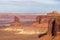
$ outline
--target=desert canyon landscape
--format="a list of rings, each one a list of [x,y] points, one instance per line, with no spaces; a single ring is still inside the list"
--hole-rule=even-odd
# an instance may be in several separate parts
[[[10,13],[11,14],[7,13],[2,13],[4,14],[0,13],[0,40],[60,40],[60,15],[57,11],[53,11],[51,12],[50,12],[46,14],[41,14],[37,15],[31,14],[24,14],[26,15],[22,14]]]

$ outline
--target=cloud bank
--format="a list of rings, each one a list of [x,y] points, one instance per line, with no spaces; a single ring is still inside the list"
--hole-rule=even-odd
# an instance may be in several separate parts
[[[59,11],[60,11],[60,5],[59,7],[60,1],[58,0],[0,0],[0,12],[8,12],[21,13],[38,13],[43,12],[44,13],[49,12],[54,10]]]

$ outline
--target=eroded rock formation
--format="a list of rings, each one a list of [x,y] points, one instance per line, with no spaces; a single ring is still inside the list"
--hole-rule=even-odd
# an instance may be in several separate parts
[[[47,31],[47,35],[43,36],[39,40],[60,40],[59,38],[60,38],[60,14],[58,14],[58,12],[54,11],[48,14],[48,15],[42,16],[42,19],[41,20],[42,20],[41,22],[42,22],[42,24],[45,23],[45,20],[46,22],[49,22],[47,23],[48,24],[48,31]],[[45,17],[47,18],[45,19]],[[42,19],[44,19],[44,21]],[[42,26],[44,26],[43,24]],[[39,23],[39,20],[38,23]],[[46,20],[47,20],[47,21]]]
[[[21,24],[19,18],[15,16],[14,18],[14,22],[9,26],[11,27],[19,27]]]

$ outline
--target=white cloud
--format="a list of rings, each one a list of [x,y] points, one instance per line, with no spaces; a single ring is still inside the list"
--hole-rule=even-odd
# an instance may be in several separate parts
[[[60,2],[53,0],[0,0],[0,12],[7,12],[5,11],[12,12],[37,12],[35,13],[40,12],[45,12],[53,10],[53,9],[60,10],[58,6],[60,5],[54,5],[54,4],[58,4]],[[49,4],[53,4],[53,5],[49,5]],[[46,6],[44,5],[47,4]],[[46,9],[47,9],[47,10],[46,11]]]
[[[60,2],[56,0],[0,0],[1,1],[19,1],[17,2],[24,1],[33,1],[45,4],[59,4]]]
[[[45,4],[59,4],[60,2],[59,2],[55,0],[32,0],[38,2]]]
[[[33,1],[31,0],[0,0],[1,1]]]

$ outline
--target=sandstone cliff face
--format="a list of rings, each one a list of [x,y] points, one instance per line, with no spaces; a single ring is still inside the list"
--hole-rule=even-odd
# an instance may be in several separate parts
[[[32,24],[35,28],[35,26],[38,27],[46,27],[47,29],[48,25],[48,22],[49,18],[45,15],[41,15],[43,16],[37,16],[36,18],[36,22]]]
[[[42,40],[60,40],[59,38],[60,36],[60,14],[57,13],[59,12],[54,11],[46,15],[47,16],[46,19],[44,18],[45,16],[41,16],[43,17],[43,19],[42,21],[42,19],[41,18],[42,22],[41,20],[42,23],[40,24],[46,23],[44,22],[47,20],[48,20],[47,23],[48,21],[47,25],[48,23],[48,30],[47,35],[44,36],[39,39]],[[53,35],[54,33],[54,37]],[[48,17],[49,18],[47,18],[47,17]],[[53,22],[54,22],[54,23],[53,24]],[[42,26],[43,26],[44,25],[42,25]],[[54,29],[53,30],[53,28],[54,28]],[[53,31],[53,32],[52,33],[52,31]],[[45,21],[44,20],[43,22],[44,19]]]

